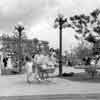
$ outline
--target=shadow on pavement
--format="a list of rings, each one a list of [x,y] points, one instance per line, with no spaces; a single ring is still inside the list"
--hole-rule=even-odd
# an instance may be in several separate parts
[[[92,80],[91,75],[90,77],[87,73],[83,72],[79,72],[81,73],[74,73],[74,75],[72,76],[64,76],[66,77],[62,76],[61,78],[72,81],[86,82],[96,83],[100,83],[100,75],[98,74],[99,75],[95,75],[95,76]]]
[[[46,80],[39,80],[41,81],[34,79],[30,81],[32,82],[28,83],[24,80],[22,80],[14,82],[14,84],[15,84],[19,85],[17,84],[22,85],[20,84],[25,85],[29,85],[27,84],[32,85],[49,85],[56,84],[55,78],[57,78],[53,76],[51,77]]]

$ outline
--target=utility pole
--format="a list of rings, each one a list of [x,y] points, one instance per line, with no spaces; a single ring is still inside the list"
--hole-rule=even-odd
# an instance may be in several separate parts
[[[60,49],[59,56],[59,76],[63,75],[62,74],[62,30],[65,26],[65,24],[67,21],[68,20],[61,15],[59,15],[55,20],[55,28],[57,28],[58,26],[59,30],[59,51]]]
[[[17,24],[19,25],[15,26],[15,28],[18,32],[18,62],[19,72],[21,72],[22,64],[22,49],[21,45],[22,39],[22,32],[24,29],[24,28],[21,24]]]

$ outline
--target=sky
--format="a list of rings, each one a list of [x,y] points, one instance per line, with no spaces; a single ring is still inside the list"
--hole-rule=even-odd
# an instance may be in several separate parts
[[[32,39],[33,38],[37,38],[41,40],[46,40],[50,42],[50,46],[56,48],[60,47],[59,46],[59,30],[54,28],[54,21],[58,14],[62,14],[66,17],[69,17],[74,15],[75,14],[79,14],[83,13],[87,14],[92,11],[96,8],[100,8],[100,0],[3,0],[1,1],[0,2],[0,33],[7,33],[12,34],[10,33],[14,31],[14,27],[18,22],[22,22],[25,28],[25,33],[27,34],[28,38]],[[68,49],[71,48],[77,44],[77,42],[74,37],[74,34],[76,34],[74,31],[74,30],[66,28],[67,29],[63,29],[63,51]]]

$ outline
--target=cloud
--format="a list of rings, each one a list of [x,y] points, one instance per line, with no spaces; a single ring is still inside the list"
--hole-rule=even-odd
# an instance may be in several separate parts
[[[14,24],[15,24],[19,21],[21,21],[26,25],[34,25],[36,23],[40,23],[38,22],[45,18],[53,18],[59,13],[63,13],[67,16],[69,16],[73,14],[74,13],[84,12],[88,12],[92,9],[98,7],[99,7],[100,3],[100,1],[98,0],[82,0],[84,1],[78,0],[34,0],[36,1],[32,0],[2,0],[4,1],[0,2],[0,29],[6,29],[11,30]]]
[[[59,34],[57,30],[56,32],[53,28],[54,20],[56,17],[58,13],[62,13],[63,14],[67,17],[71,16],[77,13],[77,14],[82,13],[86,13],[86,14],[90,13],[93,9],[98,8],[100,3],[99,0],[95,1],[95,0],[90,1],[92,0],[83,0],[85,1],[77,0],[48,0],[48,1],[45,12],[46,13],[42,20],[42,22],[41,20],[38,24],[38,21],[36,26],[33,25],[31,29],[31,30],[35,35],[32,36],[41,37],[39,38],[44,39],[50,41],[51,45],[58,47],[59,47]],[[72,30],[70,30],[66,29],[65,31],[64,29],[63,36],[63,50],[69,48],[69,47],[73,47],[77,43],[74,37],[75,32]],[[36,31],[36,35],[35,33]]]
[[[3,2],[0,2],[0,6],[1,10],[0,11],[0,28],[8,29],[10,28],[11,30],[11,27],[19,21],[21,21],[25,24],[31,25],[29,24],[33,23],[32,24],[41,19],[42,17],[45,13],[45,6],[46,8],[45,0],[39,0],[35,1],[31,0],[3,0]]]
[[[58,30],[57,30],[53,28],[54,20],[59,12],[60,13],[64,14],[67,17],[74,15],[72,14],[81,13],[88,13],[92,11],[93,9],[98,8],[99,8],[100,4],[100,0],[4,0],[0,2],[0,28],[1,32],[9,32],[13,31],[14,27],[14,25],[20,21],[21,21],[26,25],[24,26],[28,26],[27,30],[29,31],[28,37],[38,37],[41,39],[47,40],[50,41],[51,45],[56,46],[58,47],[59,39],[59,37]],[[74,44],[75,42],[74,36],[75,32],[71,30],[67,30],[66,28],[63,33],[63,47],[66,48],[71,44]]]

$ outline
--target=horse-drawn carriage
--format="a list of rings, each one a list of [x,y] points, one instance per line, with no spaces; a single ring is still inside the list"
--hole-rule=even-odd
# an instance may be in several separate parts
[[[41,64],[37,66],[40,66],[38,67],[39,73],[40,78],[43,79],[47,79],[51,76],[48,75],[52,73],[52,75],[55,71],[55,67],[56,68],[54,64],[42,64],[44,65]]]

